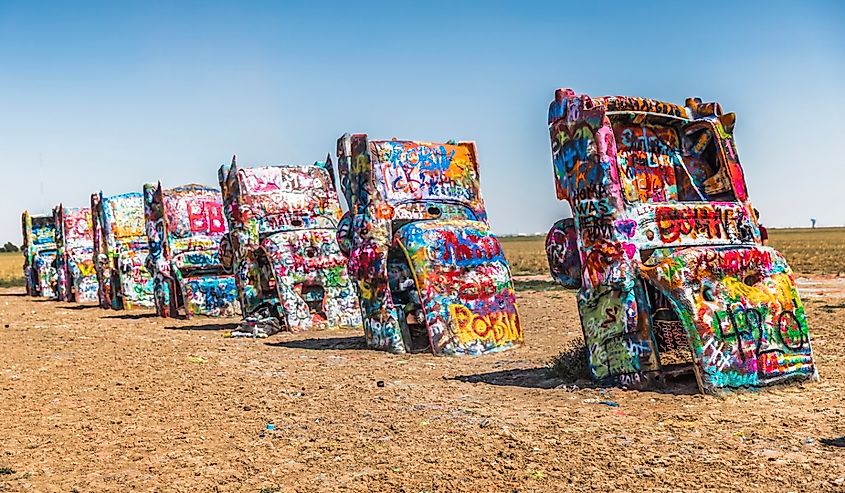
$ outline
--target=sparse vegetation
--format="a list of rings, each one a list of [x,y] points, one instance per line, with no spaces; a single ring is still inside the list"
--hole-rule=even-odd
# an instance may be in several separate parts
[[[818,228],[816,229],[786,229],[770,230],[770,245],[785,255],[794,272],[802,274],[828,274],[841,275],[845,274],[845,228]]]
[[[590,378],[586,348],[583,338],[580,337],[566,344],[562,352],[551,360],[548,365],[548,370],[551,376],[571,383],[576,381]]]
[[[0,475],[10,475],[15,474],[16,471],[11,468],[7,466],[4,466],[0,467]]]

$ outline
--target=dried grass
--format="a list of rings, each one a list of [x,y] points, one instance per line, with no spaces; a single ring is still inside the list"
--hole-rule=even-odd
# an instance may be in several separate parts
[[[568,342],[563,351],[551,360],[548,364],[547,369],[552,377],[559,378],[567,382],[574,382],[591,378],[587,360],[587,352],[583,338],[579,338]]]
[[[21,252],[0,252],[0,287],[5,287],[22,286],[25,284],[22,270],[23,260],[23,256]]]

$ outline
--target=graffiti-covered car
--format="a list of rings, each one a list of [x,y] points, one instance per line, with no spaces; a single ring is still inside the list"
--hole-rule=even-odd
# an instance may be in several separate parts
[[[98,295],[101,308],[128,309],[154,306],[152,277],[145,266],[149,248],[145,230],[143,196],[140,192],[132,192],[111,196],[103,196],[102,191],[91,195],[92,228],[95,268],[98,281]]]
[[[90,208],[69,208],[59,204],[53,212],[56,229],[57,259],[57,275],[58,279],[57,296],[58,300],[80,302],[98,300],[98,284],[94,261],[94,254],[91,212]]]
[[[347,271],[347,259],[342,253],[336,237],[337,227],[341,212],[333,176],[332,165],[329,160],[308,165],[288,165],[247,168],[239,167],[234,158],[231,164],[220,167],[219,176],[230,233],[234,273],[236,277],[244,316],[259,321],[272,317],[279,322],[268,327],[293,331],[329,328],[346,328],[361,329],[362,323],[357,293]],[[274,332],[262,323],[264,336]]]
[[[521,344],[523,340],[510,270],[497,237],[490,230],[480,188],[477,152],[474,142],[434,143],[396,140],[384,141],[369,140],[365,134],[346,135],[338,140],[339,173],[342,188],[350,209],[349,244],[349,272],[358,282],[366,338],[369,346],[398,353],[428,351],[438,354],[479,354],[507,349]]]
[[[580,256],[577,248],[577,232],[573,218],[565,218],[556,222],[546,236],[545,247],[551,275],[556,282],[570,289],[577,289],[581,283],[581,269]]]
[[[56,268],[57,247],[55,238],[56,230],[54,219],[52,215],[30,215],[28,211],[24,211],[22,215],[22,227],[24,263],[23,267],[27,293],[31,296],[47,297],[51,298],[55,297],[58,279]]]
[[[144,185],[144,207],[146,218],[146,228],[150,251],[147,265],[154,278],[155,302],[157,313],[163,317],[203,315],[208,316],[230,316],[238,313],[236,284],[233,276],[225,272],[219,254],[221,239],[227,236],[228,231],[223,212],[222,196],[219,190],[201,185],[192,184],[165,190],[159,183]]]
[[[645,98],[577,96],[571,89],[559,89],[550,105],[548,116],[557,197],[568,201],[574,216],[575,244],[564,234],[556,236],[561,263],[580,264],[578,304],[593,379],[612,384],[644,388],[662,385],[668,377],[693,371],[701,391],[711,393],[724,388],[755,387],[793,380],[817,378],[805,313],[789,266],[780,252],[762,245],[756,216],[750,203],[733,136],[735,114],[722,112],[720,105],[690,98],[683,106]],[[557,271],[572,272],[559,264]]]

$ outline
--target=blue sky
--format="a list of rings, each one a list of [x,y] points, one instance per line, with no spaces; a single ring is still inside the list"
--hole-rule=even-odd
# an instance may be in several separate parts
[[[592,94],[638,95],[682,103],[690,95],[720,101],[726,110],[738,113],[736,137],[752,200],[769,226],[804,226],[815,216],[821,225],[845,225],[845,158],[839,150],[845,126],[845,2],[541,2],[139,2],[0,2],[0,168],[5,185],[0,191],[0,241],[20,242],[19,219],[21,210],[46,211],[60,201],[72,206],[85,205],[91,192],[122,193],[159,179],[168,187],[190,182],[216,185],[216,168],[236,152],[242,165],[315,161],[334,151],[336,138],[345,132],[365,132],[375,138],[456,139],[478,141],[483,189],[492,225],[498,233],[543,232],[568,209],[555,199],[545,112],[556,87],[567,86]]]

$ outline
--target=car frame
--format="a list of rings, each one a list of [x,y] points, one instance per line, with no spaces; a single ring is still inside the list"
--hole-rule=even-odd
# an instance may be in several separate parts
[[[21,249],[24,256],[23,270],[26,283],[27,294],[31,296],[54,298],[57,292],[58,278],[56,267],[57,252],[55,219],[52,214],[31,215],[28,211],[23,211],[22,216],[22,234],[23,244]]]
[[[153,277],[153,285],[156,310],[159,316],[192,318],[195,314],[213,317],[234,316],[240,312],[237,299],[237,291],[234,277],[226,272],[220,260],[219,251],[221,240],[229,234],[223,212],[222,196],[219,190],[202,185],[190,184],[165,190],[160,183],[144,185],[144,207],[146,231],[150,249],[147,266]]]
[[[551,269],[554,276],[571,271],[562,263],[580,264],[578,304],[592,379],[599,382],[635,388],[656,388],[682,373],[694,373],[700,392],[715,393],[725,389],[762,386],[795,380],[818,379],[805,313],[789,265],[779,252],[762,244],[757,216],[750,202],[733,135],[735,114],[722,112],[721,105],[690,97],[683,106],[651,99],[615,96],[596,98],[559,88],[549,107],[548,119],[557,197],[568,202],[573,213],[576,242],[569,241],[560,222],[553,227],[559,262]]]
[[[370,140],[366,134],[344,134],[337,142],[339,178],[349,209],[349,216],[341,230],[349,235],[341,242],[348,245],[350,274],[357,280],[367,342],[370,347],[398,353],[428,351],[438,355],[481,354],[505,350],[522,345],[523,339],[510,269],[498,240],[489,227],[480,186],[477,150],[474,142],[433,143],[416,141]]]
[[[92,229],[95,267],[98,281],[98,295],[101,307],[119,310],[154,306],[152,277],[145,266],[149,250],[146,234],[142,192],[130,192],[105,197],[101,191],[91,195]]]
[[[278,330],[296,331],[341,328],[362,330],[362,321],[356,288],[347,271],[347,260],[337,241],[337,227],[341,214],[331,161],[318,161],[312,164],[240,167],[233,156],[232,164],[220,166],[218,174],[230,230],[231,260],[245,319],[267,320],[269,316],[278,321]],[[263,326],[263,335],[271,335],[273,331]]]
[[[98,283],[94,260],[94,256],[91,211],[89,207],[81,208],[69,208],[59,204],[53,211],[54,219],[56,226],[57,262],[58,285],[57,290],[57,298],[62,301],[77,302],[98,301]]]

